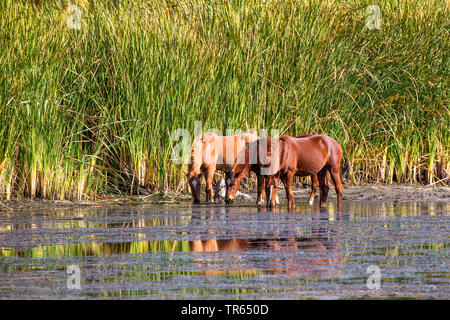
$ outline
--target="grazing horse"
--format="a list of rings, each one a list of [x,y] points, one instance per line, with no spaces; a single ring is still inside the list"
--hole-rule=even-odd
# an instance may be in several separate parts
[[[214,202],[213,188],[212,184],[214,172],[217,170],[228,172],[232,168],[235,163],[237,156],[241,151],[245,147],[246,143],[250,143],[260,138],[256,135],[248,133],[230,136],[221,136],[211,133],[205,133],[202,137],[195,139],[191,151],[191,161],[188,167],[188,171],[186,174],[193,198],[195,204],[199,204],[200,200],[201,176],[204,176],[206,181],[206,204]],[[264,177],[258,178],[258,185],[263,185],[257,189],[264,190]]]
[[[259,175],[266,175],[265,186],[268,194],[267,207],[274,207],[278,182],[279,178],[284,183],[289,208],[292,209],[295,205],[292,192],[292,188],[294,176],[298,176],[317,175],[318,181],[320,188],[320,206],[325,206],[329,188],[327,177],[329,171],[336,190],[338,206],[341,207],[342,199],[342,186],[339,173],[342,154],[342,148],[335,140],[325,135],[315,135],[311,136],[299,138],[295,137],[285,136],[274,139],[267,137],[248,144],[245,149],[245,163],[234,167],[231,172],[241,170],[240,179],[251,170],[259,170]],[[257,160],[255,164],[251,164],[249,160],[249,150],[256,150],[257,156]],[[233,178],[231,181],[230,185],[233,185]]]
[[[231,170],[227,172],[226,179],[228,183],[226,192],[225,201],[229,205],[236,195],[240,187],[241,180],[247,175],[249,171],[253,171],[257,176],[259,180],[261,176],[260,167],[257,163],[248,165],[249,161],[249,155],[248,153],[250,149],[248,145],[242,152],[245,152],[245,161],[240,161],[236,164],[235,164]],[[311,174],[311,191],[309,199],[309,204],[312,205],[319,183],[318,179],[317,174]],[[305,134],[295,137],[298,138],[304,138],[314,136],[311,134]],[[258,196],[260,193],[264,196],[264,189],[262,192],[258,189]],[[257,202],[260,204],[264,202],[264,198]],[[260,186],[258,184],[258,188],[264,188],[264,185]],[[275,201],[278,199],[275,197]]]
[[[274,198],[279,178],[284,183],[289,208],[292,209],[295,205],[292,192],[292,187],[294,176],[301,176],[317,174],[320,188],[320,206],[325,206],[329,188],[327,177],[327,172],[330,172],[331,178],[335,186],[338,207],[341,208],[342,198],[342,186],[340,178],[340,164],[342,156],[342,148],[335,140],[325,135],[317,135],[301,139],[286,136],[274,139],[267,138],[268,150],[273,142],[277,143],[275,154],[269,156],[271,161],[275,161],[273,174],[266,176],[266,189],[270,192],[267,203],[267,207],[273,207],[275,204]]]

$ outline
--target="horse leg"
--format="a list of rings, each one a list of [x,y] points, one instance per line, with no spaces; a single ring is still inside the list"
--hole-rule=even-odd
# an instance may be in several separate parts
[[[264,204],[265,192],[265,180],[264,176],[257,174],[257,190],[258,194],[257,199],[257,205],[259,205]]]
[[[318,177],[320,189],[320,206],[323,207],[325,206],[328,193],[329,189],[329,186],[327,178],[327,169],[325,166],[317,175]]]
[[[194,240],[189,242],[190,251],[197,252],[202,252],[204,251],[203,246],[203,244],[201,240]]]
[[[338,208],[341,208],[342,206],[342,183],[341,183],[339,171],[339,167],[332,167],[329,171],[336,191]]]
[[[276,202],[277,194],[277,189],[278,181],[276,178],[275,183],[276,184],[268,186],[266,182],[266,186],[267,202],[267,207],[269,207],[270,208],[275,206]]]
[[[319,186],[319,181],[317,175],[318,174],[315,174],[310,176],[311,178],[311,192],[309,200],[309,204],[312,205],[315,197],[316,191]]]
[[[295,207],[295,203],[293,197],[292,187],[293,185],[294,175],[292,172],[288,172],[287,174],[282,177],[282,181],[284,185],[287,199],[288,199],[288,206],[289,210],[291,210]]]
[[[206,170],[205,171],[204,176],[205,174],[206,186],[206,190],[205,188],[206,194],[206,204],[214,203],[213,192],[213,187],[212,183],[215,169],[210,167]]]
[[[218,247],[217,240],[215,239],[210,239],[203,242],[203,251],[218,251]]]

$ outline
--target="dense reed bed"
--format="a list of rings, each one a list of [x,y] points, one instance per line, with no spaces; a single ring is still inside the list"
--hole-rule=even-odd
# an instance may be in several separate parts
[[[449,76],[449,3],[442,0],[377,1],[381,11],[381,29],[368,29],[366,8],[370,1],[267,1],[253,0],[231,1],[219,0],[151,1],[79,1],[81,30],[68,28],[67,22],[74,14],[58,1],[47,1],[37,4],[27,1],[0,1],[0,198],[40,197],[54,199],[91,199],[108,194],[133,193],[142,190],[179,192],[185,189],[184,168],[172,161],[171,133],[179,127],[193,131],[195,121],[202,121],[203,128],[229,129],[276,128],[283,134],[324,133],[339,140],[350,165],[348,177],[352,182],[394,182],[433,184],[445,182],[450,173],[449,152],[450,143],[448,98]]]

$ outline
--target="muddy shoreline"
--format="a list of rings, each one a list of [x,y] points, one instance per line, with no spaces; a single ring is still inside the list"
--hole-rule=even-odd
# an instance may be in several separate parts
[[[367,184],[369,185],[351,186],[344,186],[343,201],[363,201],[386,202],[442,202],[446,203],[450,202],[450,187],[444,186],[431,187],[421,186]],[[115,206],[149,204],[165,204],[184,203],[192,201],[190,193],[182,193],[180,194],[153,194],[138,196],[101,198],[94,201],[47,200],[38,199],[34,200],[27,199],[6,201],[0,199],[0,212],[10,211],[17,211],[35,209],[56,209],[72,207],[87,207]],[[307,201],[310,190],[309,186],[294,189],[295,202]],[[328,197],[328,202],[335,200],[334,188],[331,188]],[[285,197],[285,193],[282,187],[278,191],[282,204]],[[247,193],[254,199],[256,199],[256,194],[254,190],[248,190]],[[318,202],[318,192],[315,199]]]

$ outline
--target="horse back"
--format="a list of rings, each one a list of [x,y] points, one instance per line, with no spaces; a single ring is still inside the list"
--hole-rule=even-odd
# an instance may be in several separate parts
[[[295,137],[285,136],[280,138],[280,169],[284,171],[289,170],[295,170],[296,174],[303,175],[315,174],[319,171],[326,165],[334,166],[336,162],[340,161],[342,150],[338,143],[333,139],[325,135],[309,135],[311,136]]]

